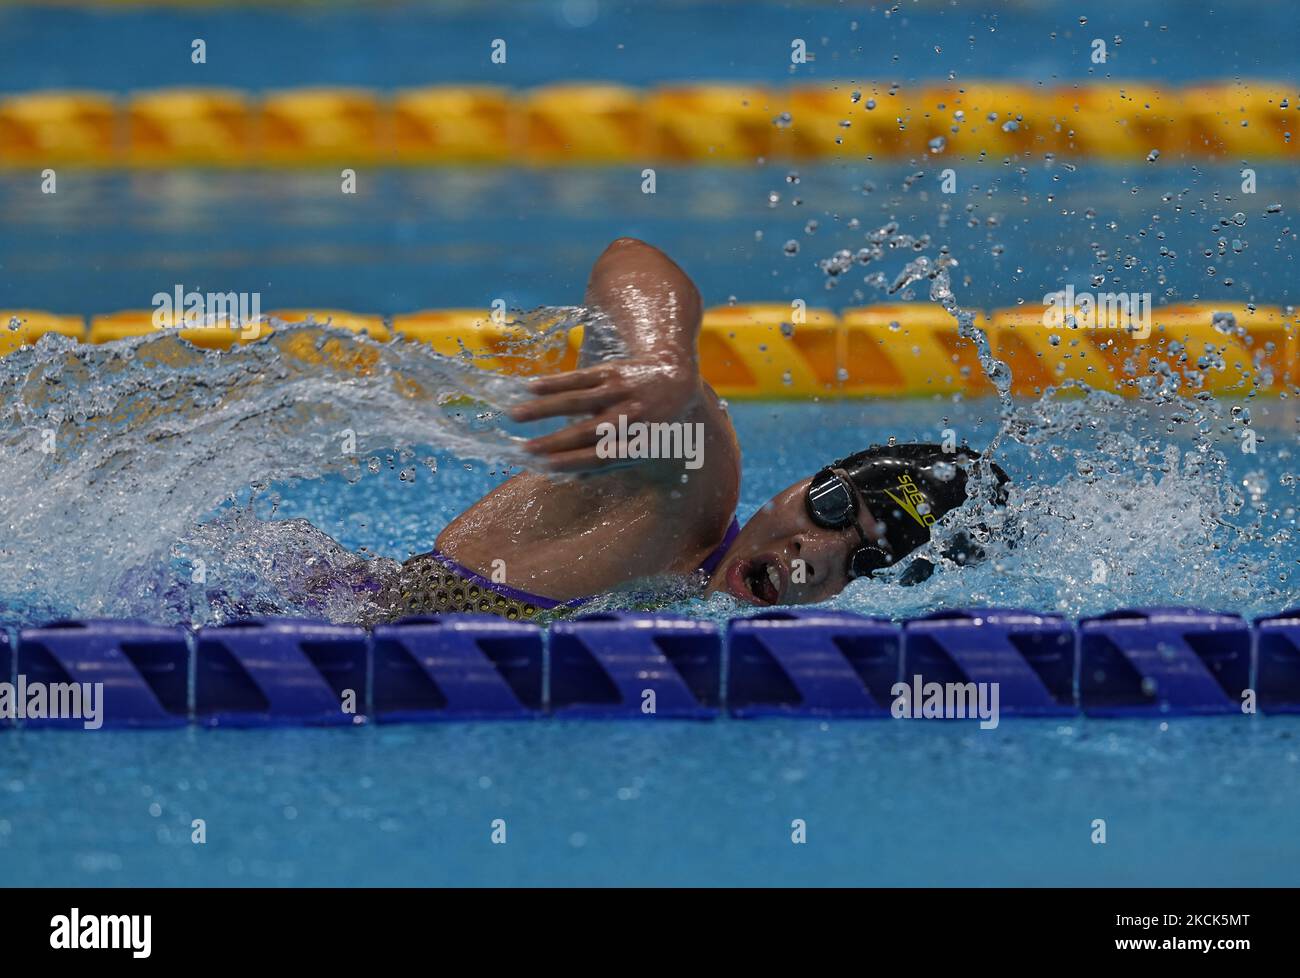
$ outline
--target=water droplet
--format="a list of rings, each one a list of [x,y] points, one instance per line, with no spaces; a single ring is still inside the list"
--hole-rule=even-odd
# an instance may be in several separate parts
[[[1237,324],[1235,316],[1230,312],[1214,312],[1212,315],[1212,324],[1215,329],[1221,332],[1230,333],[1235,333]]]
[[[935,478],[945,482],[953,480],[957,470],[956,466],[951,463],[943,461],[935,462],[931,467],[931,472]]]

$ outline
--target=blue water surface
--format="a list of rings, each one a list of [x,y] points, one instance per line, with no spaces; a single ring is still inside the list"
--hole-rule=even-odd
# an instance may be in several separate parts
[[[0,732],[0,880],[7,884],[344,885],[670,885],[1226,885],[1295,884],[1300,866],[1294,814],[1300,809],[1300,722],[1296,718],[1228,716],[1117,721],[1005,719],[992,731],[970,722],[772,720],[461,723],[333,729]],[[992,404],[928,402],[734,406],[746,458],[742,519],[799,472],[863,439],[936,437],[942,425],[954,424],[977,446],[991,433]],[[276,487],[279,517],[307,516],[348,544],[404,557],[497,478],[485,466],[443,463],[436,478],[401,484],[391,472],[351,486],[329,478]],[[1002,461],[1019,481],[1059,479],[1061,472],[1033,472],[1010,449]],[[1273,475],[1286,463],[1267,455],[1233,460],[1234,471],[1262,466]],[[971,601],[958,576],[956,585],[923,600]],[[853,598],[867,611],[878,586],[869,582]],[[1022,591],[1023,602],[1050,604],[1055,592]],[[1231,608],[1231,598],[1208,590],[1201,603]],[[506,845],[490,841],[495,819],[505,819]],[[796,818],[807,826],[807,844],[790,841]],[[206,844],[191,842],[193,820],[205,822]],[[1092,842],[1095,819],[1106,820],[1106,844]],[[1261,427],[1274,423],[1278,412],[1257,406]],[[1116,599],[1103,587],[1091,599],[1099,608]]]
[[[1293,4],[1258,0],[1211,6],[1169,0],[1084,7],[1064,0],[941,3],[715,2],[584,0],[525,2],[278,5],[163,9],[149,6],[82,10],[23,8],[0,9],[0,91],[79,86],[120,92],[173,85],[223,85],[250,89],[318,84],[359,84],[386,87],[467,82],[525,86],[569,79],[604,79],[640,85],[690,78],[785,83],[823,78],[906,82],[946,77],[1016,79],[1047,83],[1110,78],[1182,83],[1210,76],[1295,79],[1294,39],[1300,31],[1300,13]],[[803,39],[812,58],[795,68],[791,63],[792,40]],[[1107,64],[1095,65],[1091,57],[1097,37],[1108,43]],[[207,63],[192,63],[192,41],[206,41]],[[492,41],[506,40],[506,63],[492,63]]]
[[[1295,885],[1300,865],[1294,815],[1300,805],[1300,722],[1295,718],[1222,718],[1130,721],[1008,721],[986,732],[971,723],[904,721],[535,722],[386,727],[336,730],[0,733],[0,878],[6,885],[903,885]],[[506,844],[492,844],[492,822],[505,819]],[[807,824],[807,844],[790,841],[796,818]],[[206,844],[191,842],[194,819],[206,823]],[[1106,844],[1092,842],[1096,818],[1106,820]]]
[[[662,248],[695,279],[707,304],[800,300],[837,309],[889,298],[863,282],[866,271],[897,275],[910,254],[848,271],[831,290],[820,263],[842,248],[856,253],[872,230],[893,222],[913,236],[930,235],[929,255],[946,246],[959,263],[952,286],[962,304],[981,309],[1041,303],[1045,294],[1067,287],[1150,293],[1154,304],[1203,299],[1228,303],[1297,304],[1300,168],[1255,164],[1258,193],[1243,195],[1239,165],[1209,165],[1036,161],[1017,166],[938,156],[919,163],[768,164],[751,168],[660,167],[655,195],[641,193],[641,166],[555,169],[463,168],[361,170],[355,196],[341,194],[337,171],[139,172],[62,171],[57,195],[42,194],[34,173],[0,173],[0,308],[33,308],[86,315],[150,307],[156,293],[175,290],[257,292],[262,308],[322,308],[393,314],[431,307],[487,308],[498,298],[513,307],[579,303],[591,265],[609,240],[631,234]],[[959,176],[955,195],[939,193],[940,172],[952,165]]]
[[[6,885],[723,884],[1294,885],[1300,868],[1300,721],[1279,716],[1159,720],[1004,720],[999,727],[896,721],[538,722],[247,731],[99,732],[0,731],[0,882]],[[640,169],[361,171],[357,196],[341,196],[336,171],[120,173],[61,170],[58,195],[41,195],[34,172],[0,177],[0,306],[84,313],[147,307],[156,291],[260,291],[264,308],[310,306],[394,313],[430,306],[576,303],[591,262],[609,238],[634,233],[666,248],[698,281],[707,303],[799,298],[840,308],[877,298],[860,279],[828,292],[817,261],[892,219],[949,247],[961,263],[953,288],[970,307],[1012,305],[1101,275],[1109,288],[1154,292],[1156,300],[1296,302],[1293,215],[1300,198],[1296,168],[1259,166],[1259,194],[1243,200],[1239,165],[1190,167],[1174,160],[1121,164],[957,160],[958,194],[934,191],[944,156],[911,166],[854,161],[838,166],[702,170],[664,167],[656,196],[640,193]],[[1152,3],[1083,11],[1067,3],[971,4],[591,3],[337,6],[326,9],[0,10],[0,93],[64,86],[117,91],[196,83],[259,89],[325,83],[395,86],[484,81],[519,87],[579,77],[645,84],[681,79],[926,81],[1007,78],[1046,83],[1129,78],[1181,83],[1211,77],[1295,78],[1296,5]],[[922,402],[735,406],[746,461],[741,516],[813,466],[884,437],[934,438],[947,426],[978,446],[996,429],[986,403]],[[320,479],[279,487],[278,517],[308,517],[346,544],[398,557],[427,547],[437,530],[500,476],[445,459],[434,481]],[[1266,477],[1280,527],[1294,521],[1294,494],[1280,491],[1295,433],[1289,402],[1255,402],[1255,424],[1279,451],[1231,456],[1231,481]],[[1213,588],[1216,567],[1162,578],[1151,561],[1151,594],[1246,610],[1253,599]],[[1072,462],[1033,465],[1009,446],[1004,464],[1021,481],[1061,479]],[[1104,72],[1087,60],[1091,39],[1121,37]],[[1049,609],[1065,598],[1051,588],[1021,590],[1022,602]],[[803,37],[818,59],[791,73],[790,40]],[[494,67],[486,56],[493,37],[509,40],[508,64]],[[1280,561],[1255,583],[1280,584],[1292,561]],[[190,63],[193,38],[208,41],[208,64]],[[1246,223],[1227,233],[1217,223],[1240,210]],[[807,824],[807,844],[791,843],[793,821]],[[495,819],[505,819],[506,844],[490,841]],[[971,600],[959,585],[932,600]],[[1094,844],[1094,820],[1105,819],[1106,844]],[[1104,606],[1113,596],[1102,588],[1083,599]],[[1223,235],[1244,245],[1211,255]],[[206,843],[192,842],[194,819],[205,823]]]

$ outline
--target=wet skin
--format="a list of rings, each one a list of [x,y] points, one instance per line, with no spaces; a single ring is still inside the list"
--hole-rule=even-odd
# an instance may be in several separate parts
[[[823,601],[839,593],[849,581],[849,557],[865,537],[876,540],[884,532],[858,496],[858,521],[862,534],[855,528],[829,529],[817,525],[809,515],[805,498],[811,477],[798,481],[773,497],[745,525],[708,583],[708,593],[723,591],[744,602],[757,605],[799,604]]]
[[[600,593],[646,578],[690,575],[723,540],[739,499],[741,451],[724,405],[700,375],[696,347],[703,306],[692,280],[662,252],[636,239],[620,238],[608,247],[591,270],[585,306],[606,315],[628,355],[531,382],[534,399],[509,412],[517,422],[566,417],[568,426],[526,443],[540,470],[514,476],[466,510],[442,531],[435,544],[444,554],[487,577],[504,564],[508,586],[563,601]],[[863,540],[856,528],[828,530],[811,522],[804,499],[809,479],[804,479],[774,497],[747,523],[707,585],[709,592],[724,591],[749,604],[804,603],[828,599],[846,586],[849,554]],[[645,460],[635,463],[603,458],[597,452],[600,422],[617,423],[620,414],[631,421],[701,423],[704,432],[703,467],[688,471],[678,459]],[[877,535],[876,523],[859,504],[862,532]]]
[[[444,554],[486,576],[503,561],[508,586],[562,601],[592,595],[649,577],[689,575],[722,542],[738,503],[740,480],[740,448],[725,408],[700,375],[696,348],[703,306],[692,280],[662,252],[633,238],[614,240],[592,267],[584,305],[607,316],[628,355],[531,382],[533,399],[509,412],[517,422],[565,417],[568,426],[526,443],[540,470],[514,476],[464,512],[443,530],[435,544]],[[626,460],[602,458],[597,452],[599,423],[617,424],[621,415],[629,422],[700,424],[703,431],[702,467],[688,470],[682,459]]]

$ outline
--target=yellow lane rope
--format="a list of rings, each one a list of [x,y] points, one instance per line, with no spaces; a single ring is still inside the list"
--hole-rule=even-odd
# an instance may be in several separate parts
[[[38,91],[0,98],[0,166],[278,166],[406,164],[550,164],[751,163],[759,158],[800,159],[932,158],[964,160],[1044,154],[1141,162],[1153,152],[1202,160],[1253,161],[1296,156],[1298,95],[1295,84],[1265,81],[1217,82],[1182,88],[1110,81],[1054,87],[986,82],[905,87],[850,82],[768,87],[743,84],[682,84],[642,90],[612,83],[562,83],[521,91],[490,85],[451,85],[385,92],[364,88],[305,88],[254,93],[222,88],[173,88],[118,95],[83,91]]]
[[[959,336],[956,321],[937,305],[928,303],[884,304],[834,311],[780,302],[721,306],[706,311],[699,341],[701,371],[718,393],[729,398],[890,397],[992,393],[970,340]],[[1300,381],[1300,318],[1294,308],[1199,302],[1155,307],[1141,330],[1121,311],[1112,309],[1079,315],[1064,323],[1051,307],[1023,305],[980,315],[994,352],[1012,368],[1015,394],[1032,396],[1065,380],[1079,380],[1098,388],[1134,395],[1153,358],[1185,377],[1189,389],[1231,396],[1296,391]],[[271,310],[266,317],[285,322],[313,321],[365,334],[376,340],[424,343],[447,356],[468,356],[482,368],[524,374],[575,366],[582,330],[571,331],[567,348],[540,361],[526,357],[520,330],[484,309],[434,309],[393,316],[323,309]],[[0,310],[0,357],[53,332],[94,344],[157,332],[152,308],[84,318],[32,310]],[[204,348],[223,348],[267,335],[273,325],[260,321],[238,334],[225,327],[187,327],[176,332]]]

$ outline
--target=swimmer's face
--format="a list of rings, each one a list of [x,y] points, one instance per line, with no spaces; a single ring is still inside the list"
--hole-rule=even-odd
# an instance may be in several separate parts
[[[829,529],[816,525],[809,516],[805,500],[811,476],[796,483],[772,498],[746,523],[708,583],[708,593],[723,591],[746,603],[764,606],[811,603],[825,600],[839,593],[847,585],[850,554],[862,543],[855,528]],[[870,539],[879,535],[879,528],[859,499],[859,522]]]

